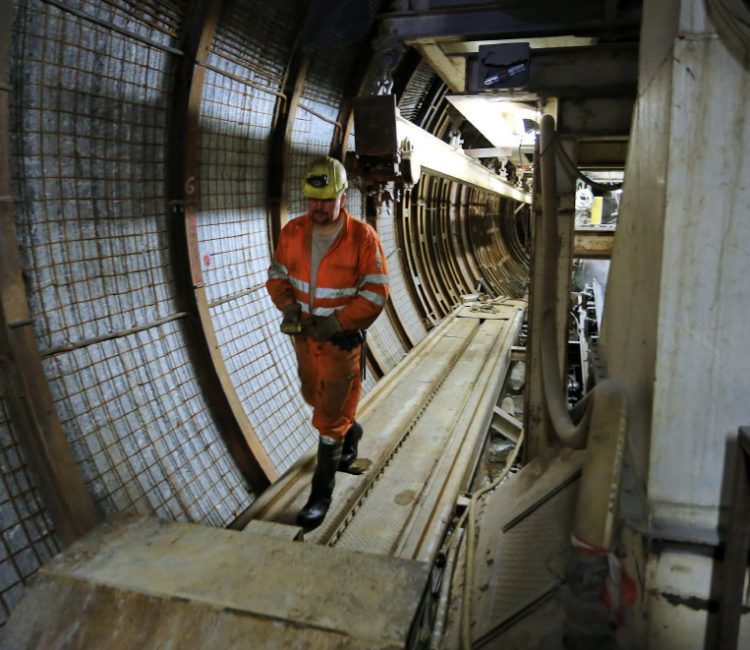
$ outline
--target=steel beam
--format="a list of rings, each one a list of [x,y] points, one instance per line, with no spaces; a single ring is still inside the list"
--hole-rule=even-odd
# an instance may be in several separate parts
[[[415,150],[412,158],[416,160],[423,170],[433,174],[457,181],[526,203],[531,203],[531,197],[500,178],[478,162],[434,136],[401,117],[397,117],[397,127],[398,141],[409,140]]]
[[[466,79],[465,62],[463,58],[459,58],[458,65],[453,59],[448,57],[443,51],[438,44],[431,40],[427,40],[412,44],[415,48],[432,69],[438,74],[452,92],[463,93],[466,85]]]
[[[613,247],[615,234],[615,230],[609,230],[588,229],[586,230],[576,230],[574,234],[573,253],[573,258],[592,259],[607,259],[611,258]]]
[[[532,50],[529,67],[528,90],[542,94],[563,97],[625,94],[634,98],[637,91],[638,63],[638,47],[634,44],[607,44],[588,47],[575,47]]]
[[[579,167],[583,169],[624,169],[628,147],[629,138],[625,136],[614,137],[590,138],[579,139],[577,149]]]
[[[448,40],[503,39],[540,37],[545,36],[598,34],[606,29],[609,33],[640,28],[641,8],[633,7],[622,12],[612,21],[608,21],[600,0],[580,0],[573,2],[551,4],[542,0],[531,0],[521,3],[504,0],[488,8],[451,10],[447,9],[416,13],[399,13],[387,14],[382,17],[381,37],[409,43],[423,39]]]
[[[487,148],[464,149],[464,153],[471,158],[493,158],[497,157],[504,158],[511,158],[515,152],[513,148],[507,147],[489,147]]]
[[[633,111],[635,103],[635,94],[631,97],[615,97],[563,98],[558,101],[558,130],[561,134],[601,136],[629,136]]]

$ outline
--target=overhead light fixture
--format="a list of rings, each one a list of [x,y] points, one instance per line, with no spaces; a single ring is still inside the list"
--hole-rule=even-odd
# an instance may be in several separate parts
[[[521,145],[529,142],[527,135],[538,132],[539,115],[536,109],[520,102],[498,97],[483,95],[449,95],[446,99],[495,147],[516,149]]]

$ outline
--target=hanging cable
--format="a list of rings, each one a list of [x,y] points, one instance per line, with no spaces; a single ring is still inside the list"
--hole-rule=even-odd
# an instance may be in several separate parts
[[[605,184],[596,182],[581,172],[575,164],[570,158],[562,145],[558,135],[556,133],[553,143],[557,150],[558,156],[569,174],[576,177],[588,185],[593,189],[603,192],[611,192],[617,190],[622,189],[623,183],[619,183]]]

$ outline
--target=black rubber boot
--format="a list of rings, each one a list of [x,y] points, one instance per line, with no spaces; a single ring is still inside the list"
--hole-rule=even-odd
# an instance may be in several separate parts
[[[347,470],[358,457],[358,445],[363,433],[363,427],[359,424],[355,420],[346,434],[343,443],[341,458],[339,465],[339,470],[343,471]]]
[[[332,494],[335,483],[335,475],[341,457],[342,441],[335,442],[331,440],[321,438],[318,445],[317,464],[312,481],[312,487],[310,496],[306,504],[297,516],[297,524],[308,529],[317,527],[322,523],[330,506]]]

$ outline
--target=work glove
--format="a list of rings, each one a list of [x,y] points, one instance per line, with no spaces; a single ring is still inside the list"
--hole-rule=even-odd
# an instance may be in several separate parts
[[[335,334],[341,331],[341,327],[339,322],[335,315],[332,314],[324,317],[318,316],[313,316],[303,323],[303,333],[309,336],[316,341],[327,341]]]
[[[300,305],[297,303],[291,303],[282,309],[283,319],[280,328],[281,332],[287,334],[297,334],[301,332],[300,321]]]
[[[364,339],[362,333],[357,330],[352,331],[345,331],[336,333],[331,337],[330,342],[343,351],[349,351],[362,344]]]

